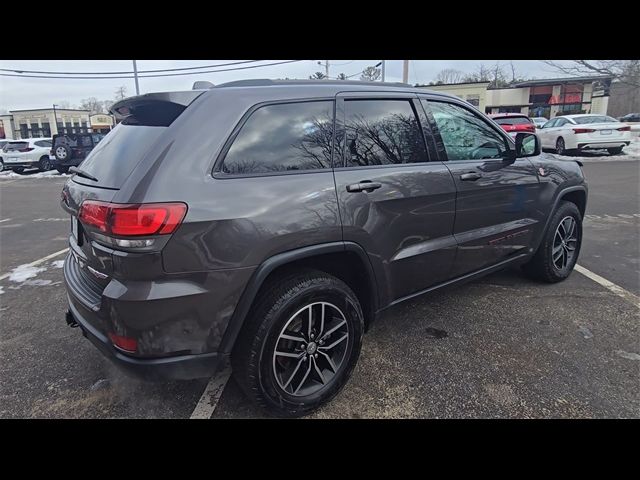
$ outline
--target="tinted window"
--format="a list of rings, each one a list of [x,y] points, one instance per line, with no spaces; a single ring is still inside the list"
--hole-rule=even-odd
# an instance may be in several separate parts
[[[5,145],[4,150],[8,152],[12,151],[16,151],[27,148],[28,146],[28,142],[10,142]]]
[[[73,181],[90,185],[97,185],[114,188],[119,188],[148,151],[163,135],[167,129],[160,127],[123,125],[122,123],[117,126],[91,151],[82,164],[82,169],[98,179],[98,183],[76,176]]]
[[[227,153],[223,164],[222,171],[229,174],[270,173],[288,171],[297,171],[330,168],[333,128],[333,101],[319,101],[271,105],[261,107],[254,111],[241,129]]]
[[[91,147],[93,146],[92,141],[90,136],[83,136],[79,138],[81,146],[86,147]]]
[[[618,123],[618,120],[608,116],[586,116],[584,117],[575,117],[573,120],[578,124],[606,123],[613,122]]]
[[[524,125],[532,123],[528,118],[524,117],[505,117],[503,118],[498,118],[494,119],[498,124],[503,125]]]
[[[52,145],[51,141],[45,140],[41,140],[43,141],[38,141],[34,142],[35,145],[39,147],[51,147]]]
[[[415,113],[411,104],[408,100],[352,100],[345,103],[346,151],[345,149],[346,166],[361,166],[415,163],[428,161],[424,139]]]
[[[449,160],[483,159],[494,158],[502,158],[507,148],[505,139],[484,120],[467,109],[452,104],[440,102],[425,102],[432,113],[446,151]]]

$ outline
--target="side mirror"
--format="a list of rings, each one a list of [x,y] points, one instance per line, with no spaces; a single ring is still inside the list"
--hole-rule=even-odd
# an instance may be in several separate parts
[[[536,134],[530,133],[517,133],[515,140],[516,146],[515,154],[517,158],[528,157],[540,155],[541,151],[540,141]]]

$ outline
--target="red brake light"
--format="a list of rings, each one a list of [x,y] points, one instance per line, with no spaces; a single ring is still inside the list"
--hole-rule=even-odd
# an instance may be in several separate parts
[[[115,204],[90,200],[82,202],[79,214],[79,220],[84,224],[95,228],[102,232],[118,236],[147,236],[168,234],[173,233],[182,221],[186,213],[187,207],[185,203],[165,203],[130,205]]]
[[[596,131],[595,129],[583,128],[574,128],[573,130],[576,134],[587,133],[591,133]]]
[[[115,346],[124,351],[131,353],[135,353],[137,349],[137,339],[133,338],[121,336],[113,333],[108,334],[110,340]]]
[[[616,129],[619,131],[630,131],[631,129],[631,127],[629,126],[625,126],[620,128]]]

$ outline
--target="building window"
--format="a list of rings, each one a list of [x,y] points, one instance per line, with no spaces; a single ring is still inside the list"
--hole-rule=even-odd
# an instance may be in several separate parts
[[[64,132],[64,123],[62,122],[57,122],[57,128],[58,134],[63,134]]]
[[[45,137],[51,137],[51,133],[50,124],[47,122],[43,122],[42,125],[42,135]]]
[[[29,138],[29,128],[27,124],[20,124],[20,131],[21,139],[25,139]]]
[[[478,95],[467,95],[467,102],[476,107],[479,107],[480,101],[480,96]]]
[[[30,134],[31,132],[31,137],[35,138],[41,136],[41,132],[38,123],[31,123],[31,129]]]

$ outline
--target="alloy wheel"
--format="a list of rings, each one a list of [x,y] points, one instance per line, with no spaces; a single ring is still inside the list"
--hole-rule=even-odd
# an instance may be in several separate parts
[[[272,360],[274,376],[281,389],[291,396],[307,396],[317,393],[330,383],[342,366],[346,357],[349,335],[348,323],[342,311],[333,304],[325,302],[315,302],[300,309],[290,317],[281,331],[276,342]]]
[[[562,219],[557,228],[554,236],[552,252],[552,260],[555,267],[559,270],[563,270],[571,263],[575,256],[578,243],[578,235],[577,222],[573,216],[567,216]]]
[[[559,137],[556,143],[556,152],[558,155],[562,155],[564,153],[565,149],[565,144],[563,139]]]
[[[60,159],[65,159],[67,155],[66,149],[62,147],[58,147],[55,152],[56,152],[56,156]]]

